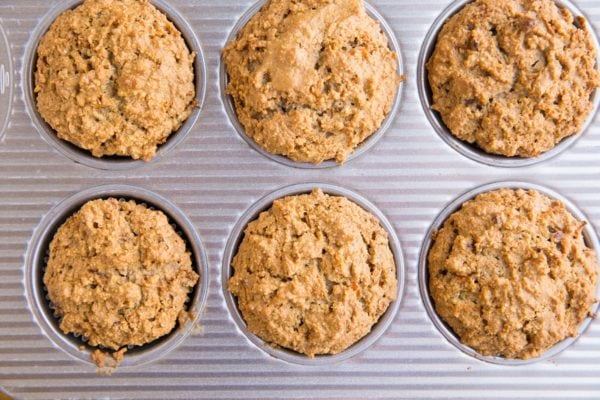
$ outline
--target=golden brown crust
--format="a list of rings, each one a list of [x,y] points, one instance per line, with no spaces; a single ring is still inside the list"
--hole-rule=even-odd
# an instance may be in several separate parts
[[[552,200],[536,191],[503,189],[482,194],[464,204],[460,210],[450,216],[436,235],[428,256],[429,288],[437,313],[454,331],[463,343],[484,355],[524,359],[539,356],[550,347],[568,337],[577,335],[577,328],[588,314],[595,301],[598,267],[595,252],[586,246],[582,233],[585,223],[575,219],[560,201]]]
[[[342,163],[355,148],[377,130],[391,109],[400,80],[397,69],[397,55],[389,49],[387,38],[378,23],[366,13],[362,0],[271,0],[248,22],[235,39],[224,48],[223,55],[229,79],[227,91],[233,98],[238,118],[249,137],[268,152],[283,155],[295,161],[317,163],[332,159]]]
[[[188,117],[196,104],[193,66],[194,56],[187,47],[180,33],[167,18],[146,0],[85,0],[83,4],[60,15],[41,40],[37,50],[38,59],[35,80],[36,103],[40,115],[56,132],[58,137],[89,151],[96,157],[116,155],[148,160],[154,157],[158,145],[163,143]]]
[[[44,278],[50,300],[61,318],[60,327],[63,332],[83,335],[93,347],[99,345],[115,350],[124,346],[145,344],[171,332],[182,313],[186,313],[185,307],[189,293],[197,283],[198,276],[192,269],[191,257],[184,241],[176,232],[162,212],[149,209],[132,201],[108,200],[91,200],[59,227],[50,245],[50,252]]]
[[[585,20],[581,17],[574,18],[568,10],[558,8],[553,0],[477,0],[468,4],[446,22],[439,34],[434,52],[427,64],[428,77],[433,96],[433,109],[440,113],[445,124],[456,138],[475,144],[488,153],[510,156],[529,157],[537,156],[553,148],[563,139],[580,131],[592,108],[591,95],[600,84],[600,76],[596,68],[596,49]]]
[[[397,285],[395,262],[389,245],[387,232],[381,227],[377,218],[346,198],[326,195],[320,190],[315,190],[310,194],[286,197],[275,201],[271,209],[261,214],[258,219],[248,224],[244,234],[244,238],[232,263],[234,273],[227,287],[237,299],[238,306],[250,331],[269,343],[285,347],[312,357],[317,354],[333,354],[341,352],[366,335],[396,297]]]

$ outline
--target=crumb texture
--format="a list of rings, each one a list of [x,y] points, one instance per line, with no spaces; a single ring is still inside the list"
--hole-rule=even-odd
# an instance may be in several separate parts
[[[96,157],[116,155],[149,161],[155,156],[158,146],[182,125],[196,105],[193,64],[195,56],[187,47],[182,35],[165,16],[146,0],[85,0],[82,5],[61,14],[54,22],[41,40],[37,50],[37,69],[35,73],[35,88],[37,109],[42,117],[55,131],[58,137],[92,153]]]
[[[600,84],[600,76],[596,68],[596,48],[586,21],[581,17],[574,17],[566,8],[560,8],[551,0],[477,0],[468,4],[445,23],[438,36],[435,49],[427,64],[428,76],[433,98],[433,109],[439,112],[446,126],[459,139],[476,145],[488,153],[513,157],[535,157],[553,148],[563,139],[578,133],[582,128],[593,107],[591,96]]]
[[[551,199],[537,191],[502,189],[482,194],[464,204],[461,209],[449,217],[435,236],[433,245],[428,256],[429,288],[437,313],[452,329],[464,344],[487,356],[501,356],[507,358],[526,359],[539,356],[547,349],[566,338],[577,336],[579,324],[588,316],[595,301],[598,266],[595,252],[586,246],[582,233],[585,223],[574,218],[560,201]]]
[[[248,22],[235,39],[225,47],[223,55],[229,80],[227,91],[233,99],[237,115],[248,136],[268,152],[285,156],[294,161],[316,163],[333,159],[341,164],[354,149],[377,130],[391,109],[401,78],[397,70],[397,56],[389,47],[388,40],[377,21],[366,13],[362,0],[271,0]]]
[[[237,297],[238,306],[250,331],[268,343],[290,349],[312,357],[318,354],[337,354],[367,335],[397,295],[396,267],[385,230],[381,227],[377,218],[346,198],[326,195],[318,189],[309,194],[286,197],[275,201],[270,209],[260,214],[259,218],[248,225],[232,265],[234,272],[228,286],[232,294]]]
[[[60,327],[63,332],[83,336],[91,346],[101,346],[115,351],[122,347],[143,345],[169,333],[175,328],[178,318],[187,313],[185,309],[189,294],[198,281],[198,275],[193,271],[191,257],[184,241],[176,232],[162,212],[149,209],[132,201],[119,201],[113,198],[105,200],[94,200],[87,203],[58,229],[50,245],[49,258],[44,276],[44,281],[51,301],[60,320]]]

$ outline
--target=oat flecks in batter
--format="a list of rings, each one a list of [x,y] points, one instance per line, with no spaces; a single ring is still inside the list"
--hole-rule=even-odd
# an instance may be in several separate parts
[[[261,213],[258,219],[248,224],[244,234],[244,238],[232,263],[234,273],[228,286],[232,294],[237,297],[238,306],[250,331],[267,342],[311,356],[319,354],[337,354],[367,335],[397,295],[396,267],[386,231],[381,227],[377,218],[346,198],[326,195],[320,190],[314,190],[311,194],[292,196],[276,200],[268,211]]]
[[[38,58],[35,76],[35,88],[37,108],[43,119],[55,130],[58,137],[89,151],[96,157],[115,155],[147,160],[154,157],[158,146],[180,127],[196,106],[193,63],[195,55],[189,51],[181,34],[167,18],[146,0],[85,0],[83,4],[60,15],[41,40],[37,52]]]
[[[99,345],[115,350],[131,345],[143,345],[169,333],[175,328],[178,319],[186,312],[185,307],[189,294],[198,281],[198,275],[193,271],[191,257],[184,241],[176,232],[162,212],[149,209],[132,201],[119,201],[113,198],[106,200],[94,200],[87,203],[58,229],[50,245],[50,252],[44,278],[50,299],[61,319],[60,327],[63,332],[81,335],[88,339],[88,343],[93,346]]]
[[[449,217],[435,236],[433,245],[428,256],[429,288],[437,313],[454,331],[463,343],[484,355],[523,359],[540,356],[548,348],[570,336],[576,336],[578,327],[588,314],[595,301],[598,267],[595,252],[586,246],[582,233],[585,223],[575,219],[560,201],[552,200],[536,191],[503,189],[480,195],[464,204],[461,209]]]
[[[223,54],[229,80],[227,91],[233,98],[238,118],[249,137],[268,152],[283,155],[294,161],[316,163],[332,159],[342,163],[354,149],[377,130],[391,109],[401,78],[397,70],[397,55],[389,49],[388,41],[379,24],[366,13],[362,0],[271,0],[246,25],[234,40],[225,47]]]
[[[440,113],[444,122],[454,136],[464,141],[475,144],[488,153],[507,156],[535,157],[553,148],[562,140],[580,131],[592,108],[591,96],[600,84],[600,76],[596,68],[596,49],[587,25],[583,17],[575,17],[566,9],[560,8],[551,0],[476,0],[466,6],[446,22],[439,34],[434,52],[427,64],[428,77],[433,96],[433,109]]]

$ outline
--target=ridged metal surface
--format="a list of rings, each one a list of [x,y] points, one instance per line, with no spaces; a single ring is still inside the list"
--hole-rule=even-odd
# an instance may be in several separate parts
[[[212,399],[321,398],[420,398],[503,399],[540,398],[569,399],[600,398],[600,322],[595,321],[578,341],[554,359],[521,367],[490,365],[469,357],[448,343],[429,320],[419,295],[417,276],[418,250],[429,226],[444,206],[458,195],[481,184],[502,180],[531,181],[561,192],[585,213],[597,230],[600,223],[600,120],[596,117],[591,127],[575,145],[557,157],[533,167],[506,169],[488,167],[469,160],[447,146],[430,126],[419,104],[416,82],[417,57],[424,37],[435,17],[449,4],[443,0],[427,0],[420,2],[383,0],[370,2],[393,27],[403,52],[406,79],[400,111],[388,132],[371,150],[341,168],[302,171],[275,163],[252,150],[232,128],[221,105],[218,77],[220,51],[232,27],[253,1],[210,1],[174,0],[171,4],[188,20],[203,46],[208,71],[207,103],[186,141],[158,163],[127,172],[96,170],[73,163],[44,142],[25,110],[20,77],[25,46],[37,23],[52,5],[40,0],[0,1],[0,22],[8,36],[14,69],[12,114],[0,148],[0,387],[16,398],[208,398]],[[43,215],[64,198],[93,185],[121,183],[145,187],[169,198],[194,222],[207,249],[210,267],[209,299],[200,327],[175,350],[153,364],[118,370],[111,376],[98,376],[95,369],[72,358],[53,345],[35,322],[25,297],[24,258],[28,243]],[[366,352],[333,366],[301,367],[268,357],[245,338],[227,313],[220,281],[221,257],[230,231],[243,212],[262,196],[285,185],[313,181],[328,182],[347,187],[367,197],[387,215],[397,231],[405,257],[406,273],[405,292],[398,314],[387,332]],[[600,1],[584,0],[577,2],[597,32],[600,21]]]

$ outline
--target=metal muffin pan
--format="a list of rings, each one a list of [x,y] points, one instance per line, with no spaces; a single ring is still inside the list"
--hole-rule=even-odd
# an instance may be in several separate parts
[[[185,139],[196,122],[204,105],[206,93],[206,69],[203,51],[199,41],[193,30],[185,18],[172,7],[168,1],[162,0],[152,0],[151,3],[164,14],[175,26],[181,32],[189,50],[196,55],[194,65],[196,96],[199,106],[194,108],[190,115],[177,131],[171,134],[164,144],[159,145],[155,156],[151,161],[135,160],[129,157],[117,156],[94,157],[90,152],[58,137],[55,131],[41,116],[36,108],[35,81],[34,77],[37,69],[37,49],[40,41],[57,17],[65,11],[75,8],[81,4],[83,0],[66,0],[51,9],[42,19],[32,34],[27,47],[23,67],[22,76],[27,77],[22,83],[27,110],[32,120],[43,139],[65,156],[77,163],[104,170],[126,170],[157,162],[168,154]]]
[[[222,288],[229,312],[238,327],[252,343],[272,356],[281,360],[302,365],[324,365],[342,362],[360,353],[368,348],[382,335],[392,322],[399,308],[402,298],[404,286],[404,264],[402,251],[394,228],[384,215],[377,207],[364,197],[352,191],[336,185],[317,183],[306,183],[288,186],[275,191],[260,199],[245,212],[235,225],[227,243],[225,249],[221,274],[222,278]],[[345,197],[377,217],[381,225],[388,234],[389,241],[396,265],[396,275],[398,283],[397,294],[397,299],[391,303],[386,311],[372,328],[371,332],[347,349],[335,355],[319,355],[311,358],[291,350],[270,345],[249,331],[237,305],[237,300],[228,290],[227,285],[233,271],[231,264],[240,244],[244,237],[244,231],[249,223],[257,219],[262,212],[271,208],[274,201],[284,197],[309,193],[318,187],[326,194]]]
[[[219,70],[219,82],[222,102],[230,122],[240,136],[251,148],[270,159],[287,166],[308,169],[319,169],[336,167],[341,166],[334,160],[326,160],[319,164],[294,161],[284,156],[271,153],[265,150],[246,134],[245,129],[237,117],[233,98],[227,93],[228,78],[224,61],[222,58]],[[348,157],[345,162],[349,162],[366,152],[378,142],[392,123],[401,105],[402,93],[405,82],[403,80],[399,85],[390,111],[378,129],[361,143]],[[368,15],[375,19],[380,25],[382,31],[387,37],[390,49],[397,54],[397,72],[399,76],[405,75],[401,49],[392,29],[381,14],[369,3],[365,1],[365,7]],[[226,43],[235,40],[242,29],[262,8],[269,0],[260,0],[247,10],[235,24],[228,37]]]
[[[437,37],[447,20],[460,11],[467,4],[473,0],[456,0],[451,3],[437,18],[427,33],[419,54],[417,74],[419,96],[424,111],[431,125],[445,143],[464,156],[480,163],[498,167],[522,167],[541,163],[558,155],[570,147],[584,134],[594,118],[600,103],[600,97],[597,89],[593,94],[593,105],[589,116],[579,132],[562,140],[557,146],[537,157],[526,158],[501,156],[487,153],[475,145],[459,139],[453,135],[444,123],[440,114],[432,109],[433,101],[426,66],[435,49],[437,42]],[[560,6],[567,9],[575,16],[583,15],[582,11],[572,2],[568,0],[559,0],[555,2]],[[590,25],[591,36],[596,48],[600,48],[597,35]]]
[[[460,196],[445,207],[434,221],[427,233],[421,249],[418,268],[418,276],[420,292],[426,310],[433,323],[443,336],[454,346],[466,354],[483,361],[495,364],[515,366],[524,365],[551,359],[574,343],[586,330],[592,322],[592,317],[587,317],[578,328],[578,337],[570,337],[554,345],[538,357],[525,360],[481,355],[472,348],[461,343],[458,337],[448,325],[438,315],[429,292],[428,254],[433,242],[432,238],[435,232],[442,227],[446,220],[455,212],[461,209],[464,203],[475,198],[477,195],[504,188],[513,189],[535,190],[553,199],[559,200],[564,203],[569,212],[580,221],[589,221],[586,217],[570,200],[558,193],[541,185],[524,182],[498,182],[484,185],[474,189]],[[588,222],[583,231],[583,235],[587,246],[596,252],[597,261],[600,266],[600,244],[594,228]],[[600,305],[596,302],[590,312],[597,314]],[[600,300],[600,282],[596,288],[596,298]]]
[[[419,254],[428,229],[444,207],[469,189],[491,182],[526,181],[550,188],[568,197],[588,218],[591,230],[600,226],[600,121],[597,113],[587,129],[568,150],[538,163],[517,168],[495,168],[462,156],[440,139],[421,106],[418,83],[419,54],[428,31],[446,7],[450,0],[431,0],[418,5],[408,0],[370,0],[370,4],[384,17],[401,50],[404,75],[400,108],[380,140],[355,160],[337,168],[294,168],[258,154],[233,127],[224,104],[220,84],[221,52],[240,17],[255,5],[255,0],[175,0],[151,1],[160,7],[165,4],[188,23],[190,31],[201,42],[206,70],[202,75],[206,89],[201,115],[189,131],[184,144],[152,163],[136,163],[145,167],[91,168],[82,160],[76,162],[45,142],[45,134],[40,134],[30,94],[33,45],[57,11],[76,4],[73,0],[27,1],[6,0],[0,4],[0,23],[8,42],[8,54],[0,54],[0,64],[6,65],[8,88],[0,98],[0,114],[9,116],[4,135],[0,142],[0,360],[0,390],[18,399],[94,398],[135,399],[293,399],[324,398],[424,399],[439,398],[466,399],[600,399],[600,324],[593,319],[583,335],[558,356],[518,367],[491,364],[465,354],[443,337],[430,319],[419,292]],[[374,344],[344,361],[307,366],[275,356],[250,341],[229,311],[222,272],[226,242],[243,213],[260,199],[278,189],[306,182],[339,186],[366,196],[386,217],[400,240],[404,261],[404,292],[395,317]],[[89,188],[108,184],[140,187],[165,196],[185,214],[204,242],[208,264],[206,274],[207,298],[196,329],[168,353],[148,354],[149,363],[133,365],[126,360],[110,377],[98,375],[96,366],[64,350],[62,334],[49,334],[35,309],[28,256],[49,212],[55,205]],[[600,3],[595,0],[581,0],[576,2],[597,34],[600,23]]]
[[[192,223],[173,203],[161,196],[143,188],[126,185],[103,185],[84,190],[64,200],[46,214],[35,233],[27,253],[26,272],[25,276],[27,296],[32,310],[40,325],[55,345],[71,356],[89,364],[93,363],[90,356],[92,351],[99,347],[87,345],[83,338],[62,332],[59,326],[59,321],[48,298],[47,290],[43,281],[50,243],[59,227],[90,200],[111,198],[133,200],[150,208],[162,211],[186,242],[187,248],[192,255],[192,266],[200,276],[199,281],[191,294],[187,310],[195,314],[194,319],[181,326],[176,327],[171,333],[143,346],[130,346],[118,368],[141,365],[157,359],[170,351],[185,339],[201,316],[208,296],[208,263],[203,244]]]

